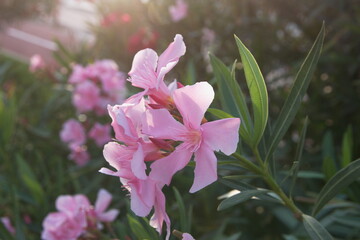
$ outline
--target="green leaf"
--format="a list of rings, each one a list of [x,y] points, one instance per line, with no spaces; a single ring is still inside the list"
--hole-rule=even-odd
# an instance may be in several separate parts
[[[185,206],[182,198],[181,195],[177,189],[178,188],[173,187],[173,189],[176,200],[179,210],[180,220],[180,224],[182,231],[187,232],[191,229],[187,229],[187,220]]]
[[[303,147],[304,147],[305,138],[308,124],[308,117],[306,117],[304,123],[301,133],[298,145],[297,146],[294,162],[294,166],[295,166],[292,172],[292,181],[291,186],[289,191],[290,195],[289,193],[290,197],[292,194],[292,192],[296,182],[297,176],[301,163]]]
[[[220,119],[229,118],[234,118],[234,116],[219,109],[212,108],[208,108],[208,110],[207,111],[213,115]]]
[[[346,167],[351,162],[352,158],[353,140],[352,132],[352,128],[353,127],[349,126],[346,131],[343,137],[342,146],[342,159],[341,163],[342,167]]]
[[[336,173],[337,169],[335,155],[333,138],[332,134],[329,130],[328,132],[326,132],[323,138],[322,147],[322,153],[323,161],[322,170],[327,180],[328,179],[329,179]]]
[[[242,122],[240,126],[240,135],[245,142],[249,144],[251,143],[252,129],[253,128],[249,112],[246,104],[245,97],[239,85],[236,81],[229,69],[219,59],[214,56],[210,54],[210,58],[216,80],[220,93],[219,95],[221,103],[224,110],[234,116],[240,118]]]
[[[241,41],[236,35],[235,38],[241,58],[244,69],[246,81],[248,86],[251,98],[253,110],[254,120],[254,131],[252,141],[252,147],[256,147],[260,141],[266,126],[267,121],[268,117],[268,96],[266,86],[262,74],[256,61],[254,57]]]
[[[186,75],[183,82],[185,86],[186,85],[190,85],[194,84],[197,80],[197,77],[195,65],[193,60],[190,60],[187,64]]]
[[[355,160],[346,167],[337,172],[326,184],[322,189],[319,194],[315,203],[312,215],[314,215],[329,201],[336,195],[342,191],[351,183],[358,179],[360,175],[360,159]]]
[[[150,240],[151,238],[149,234],[142,224],[135,218],[130,215],[127,215],[128,220],[131,230],[133,233],[137,238],[138,239]]]
[[[31,194],[33,199],[35,200],[38,205],[44,204],[45,196],[45,194],[41,185],[37,180],[32,170],[26,161],[19,155],[17,155],[16,158],[19,174],[20,175],[23,182]]]
[[[263,190],[253,189],[255,190],[250,190],[242,191],[239,193],[233,196],[222,201],[219,205],[217,210],[220,211],[228,208],[243,202],[248,200],[254,197],[265,194],[269,192],[269,190]]]
[[[331,240],[333,239],[329,232],[325,229],[323,225],[320,223],[314,218],[308,215],[304,214],[302,215],[303,219],[303,222],[305,229],[310,237],[314,240]]]
[[[324,23],[312,47],[303,63],[298,72],[291,90],[283,106],[273,129],[273,133],[270,139],[271,140],[265,160],[267,162],[275,149],[286,132],[294,119],[302,101],[314,72],[322,49],[325,32]]]

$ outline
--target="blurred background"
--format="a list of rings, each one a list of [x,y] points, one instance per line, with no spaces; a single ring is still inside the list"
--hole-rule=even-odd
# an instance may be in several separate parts
[[[336,171],[344,167],[343,162],[355,159],[360,156],[360,111],[360,2],[356,0],[300,0],[265,0],[91,0],[1,0],[0,5],[0,216],[9,216],[17,230],[16,239],[39,239],[42,220],[47,213],[54,210],[54,200],[61,194],[85,193],[93,200],[99,188],[104,187],[115,195],[114,207],[121,209],[121,215],[115,227],[118,238],[123,239],[127,236],[138,239],[132,230],[126,230],[129,225],[127,214],[131,214],[124,192],[120,187],[118,180],[97,173],[106,163],[102,156],[102,148],[91,142],[87,146],[91,158],[85,166],[79,166],[68,160],[69,149],[58,136],[64,122],[71,117],[87,126],[92,122],[110,123],[110,117],[80,112],[72,105],[72,95],[76,86],[68,82],[75,65],[87,66],[100,59],[112,59],[118,65],[117,70],[125,74],[130,70],[134,53],[144,48],[152,48],[159,54],[167,47],[177,33],[182,34],[188,51],[167,78],[171,82],[174,78],[186,85],[199,81],[215,82],[208,54],[212,53],[229,66],[239,57],[233,35],[237,35],[253,53],[265,78],[269,94],[270,120],[275,120],[290,89],[297,71],[315,39],[324,21],[326,25],[326,35],[323,51],[316,71],[297,117],[276,153],[277,179],[286,190],[289,184],[287,176],[291,167],[304,117],[309,116],[310,123],[306,139],[301,176],[295,191],[295,200],[304,211],[308,212],[317,192]],[[185,194],[191,184],[191,167],[183,173],[176,176],[173,186],[179,189],[181,196],[174,194],[177,190],[166,188],[168,211],[174,227],[191,233],[199,239],[306,239],[297,221],[285,208],[269,203],[250,201],[228,211],[217,212],[218,197],[232,189],[218,182],[196,194]],[[331,205],[321,213],[320,219],[332,234],[340,239],[359,239],[360,225],[360,185],[356,182],[347,189],[336,203],[343,205],[335,207]],[[238,62],[237,81],[246,90],[244,75]],[[223,176],[241,170],[222,166],[218,175]],[[248,178],[240,182],[262,186],[262,182]],[[137,90],[127,85],[126,95],[129,96]],[[179,210],[179,201],[184,204],[185,209]],[[26,222],[23,217],[28,215],[31,221]]]

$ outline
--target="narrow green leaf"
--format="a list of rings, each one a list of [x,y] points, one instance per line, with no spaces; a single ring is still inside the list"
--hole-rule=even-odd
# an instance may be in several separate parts
[[[352,158],[353,140],[352,132],[352,128],[353,127],[349,126],[346,131],[343,137],[342,146],[342,159],[341,163],[342,167],[346,167],[351,162]]]
[[[255,190],[250,190],[242,191],[239,193],[233,196],[222,201],[219,205],[217,210],[220,211],[228,208],[238,204],[246,201],[254,197],[265,194],[270,191],[266,190],[263,190],[253,189]]]
[[[241,41],[236,35],[235,38],[241,58],[244,69],[246,81],[248,86],[251,98],[253,110],[254,120],[254,134],[252,140],[252,147],[256,147],[259,143],[265,129],[268,117],[268,96],[266,86],[262,74],[256,61],[254,57]]]
[[[241,119],[242,123],[240,126],[240,134],[242,138],[245,142],[249,144],[251,143],[252,129],[253,128],[248,109],[246,104],[245,97],[239,85],[236,81],[228,68],[219,59],[214,56],[210,54],[210,58],[216,80],[220,93],[219,95],[221,103],[224,110],[232,115]]]
[[[266,162],[268,162],[269,158],[273,153],[273,152],[288,129],[290,125],[295,117],[304,96],[308,87],[316,66],[322,49],[325,32],[324,23],[312,47],[302,65],[296,77],[290,93],[287,98],[282,108],[274,127],[272,137],[270,138],[271,140],[266,157]]]
[[[359,178],[360,174],[360,159],[356,159],[358,160],[352,162],[346,167],[337,172],[325,185],[320,192],[315,203],[312,215],[314,215],[329,201],[336,195],[342,191],[350,184]]]
[[[220,119],[229,118],[234,118],[234,116],[219,109],[211,108],[210,107],[207,111],[213,115]]]
[[[187,65],[186,74],[185,78],[184,79],[184,85],[191,85],[195,83],[197,79],[197,77],[195,65],[193,60],[190,60]]]
[[[299,142],[297,146],[294,162],[295,163],[296,163],[292,173],[292,181],[291,186],[289,191],[290,195],[289,193],[290,197],[292,194],[292,192],[296,182],[297,176],[301,163],[303,147],[304,147],[305,138],[308,125],[308,117],[306,117],[304,123],[300,136]]]
[[[17,155],[16,158],[17,163],[19,172],[19,177],[20,175],[23,182],[31,194],[36,203],[40,205],[44,203],[45,195],[45,194],[41,185],[37,180],[35,176],[35,175],[30,167],[24,159],[19,155]]]
[[[326,178],[326,179],[330,179],[336,172],[338,168],[337,168],[336,164],[335,153],[334,148],[335,150],[332,133],[330,131],[326,132],[323,138],[322,145],[322,157],[323,159],[322,170]]]
[[[302,215],[303,219],[303,222],[305,229],[312,240],[333,240],[332,236],[330,234],[324,227],[321,223],[320,223],[314,218],[308,215],[304,214]]]
[[[151,238],[149,235],[149,233],[147,231],[139,221],[135,218],[130,215],[127,215],[128,220],[131,230],[136,237],[137,237],[137,239],[144,239],[150,240]]]
[[[178,188],[173,187],[173,189],[176,200],[179,210],[180,220],[180,224],[182,231],[188,232],[190,230],[185,228],[187,228],[187,222],[185,206],[182,198],[181,195],[177,189]]]

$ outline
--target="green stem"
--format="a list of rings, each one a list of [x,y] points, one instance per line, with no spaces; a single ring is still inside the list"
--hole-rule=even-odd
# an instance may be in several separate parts
[[[257,162],[258,162],[259,166],[258,166],[249,160],[237,153],[234,153],[233,156],[240,160],[243,164],[247,168],[255,173],[260,175],[268,185],[272,191],[278,195],[282,200],[285,205],[286,206],[292,211],[297,219],[301,219],[302,213],[297,207],[294,203],[292,199],[287,196],[270,174],[268,166],[263,161],[257,148],[254,148],[253,151],[254,154]]]

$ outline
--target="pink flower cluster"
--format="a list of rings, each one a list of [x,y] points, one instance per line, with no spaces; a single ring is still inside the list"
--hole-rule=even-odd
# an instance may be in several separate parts
[[[78,113],[84,113],[93,111],[99,116],[105,115],[108,104],[115,104],[123,101],[126,92],[125,87],[126,78],[124,73],[120,72],[115,62],[111,60],[101,60],[84,67],[80,65],[75,65],[68,82],[74,86],[74,90],[72,98],[72,102]],[[111,139],[110,134],[111,129],[109,125],[103,125],[96,122],[92,127],[89,122],[81,123],[74,119],[70,119],[63,124],[60,134],[61,140],[69,145],[70,152],[69,159],[75,161],[78,165],[83,166],[89,161],[90,157],[85,144],[88,137],[95,141],[96,145],[101,147]],[[88,129],[88,135],[85,134]]]
[[[32,72],[41,71],[39,70],[43,70],[47,67],[46,66],[44,59],[38,54],[34,54],[30,59],[29,71]]]
[[[85,129],[82,124],[78,121],[74,119],[68,119],[63,125],[62,129],[60,133],[60,137],[63,142],[67,144],[71,152],[69,156],[69,159],[74,161],[77,165],[82,166],[86,164],[89,161],[90,157],[89,153],[87,152],[87,148],[85,144],[87,139]],[[111,129],[110,130],[110,125],[103,125],[99,123],[95,123],[88,133],[88,137],[95,141],[96,145],[100,147],[103,147],[105,143],[111,139],[110,133]]]
[[[100,60],[85,67],[78,65],[74,65],[73,72],[69,79],[69,83],[73,84],[75,88],[72,97],[72,102],[79,113],[84,113],[90,111],[95,111],[96,114],[100,116],[106,114],[106,108],[107,104],[115,104],[124,100],[125,90],[125,82],[126,78],[125,73],[119,72],[117,64],[111,60]]]
[[[170,233],[170,221],[165,208],[165,197],[162,191],[163,185],[169,185],[174,174],[185,167],[193,156],[196,163],[194,182],[189,192],[196,192],[217,180],[217,161],[214,151],[221,151],[228,155],[236,151],[238,140],[238,132],[240,124],[240,119],[232,118],[209,122],[203,117],[214,98],[214,92],[212,86],[206,82],[200,82],[190,86],[183,86],[175,81],[167,86],[164,81],[164,77],[178,62],[180,57],[185,54],[186,48],[181,35],[176,35],[174,40],[160,56],[151,49],[145,49],[140,51],[135,55],[132,67],[129,73],[132,85],[143,89],[143,91],[132,96],[121,105],[109,106],[108,110],[112,120],[111,124],[114,130],[116,141],[108,143],[104,148],[104,156],[106,160],[116,171],[105,168],[100,169],[102,173],[119,177],[121,182],[130,193],[131,199],[131,209],[139,216],[147,216],[154,207],[154,214],[149,222],[160,234],[164,220],[167,226],[167,240]]]
[[[111,201],[112,197],[110,193],[103,189],[98,192],[98,196],[94,207],[92,206],[86,196],[80,194],[73,196],[67,195],[59,196],[56,201],[56,206],[57,212],[49,213],[43,221],[43,225],[42,240],[75,240],[82,235],[96,231],[102,228],[101,222],[111,222],[116,218],[119,213],[118,210],[112,209],[105,212]]]

